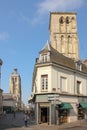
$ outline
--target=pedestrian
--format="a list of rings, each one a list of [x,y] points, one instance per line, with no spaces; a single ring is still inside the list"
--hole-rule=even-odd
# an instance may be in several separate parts
[[[14,118],[15,120],[15,110],[13,113]]]
[[[24,118],[25,127],[27,127],[28,120],[28,116],[27,113],[25,113]]]
[[[6,116],[6,111],[4,109],[4,116]]]

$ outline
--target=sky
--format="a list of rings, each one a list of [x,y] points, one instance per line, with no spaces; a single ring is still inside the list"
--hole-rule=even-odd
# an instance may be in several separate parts
[[[2,59],[3,63],[1,69],[1,89],[2,87],[4,93],[9,93],[9,81],[11,73],[14,71],[14,68],[17,68],[19,73],[21,77],[22,98],[22,99],[26,106],[28,103],[28,99],[31,93],[32,83],[32,79],[35,62],[35,60],[39,55],[40,50],[44,47],[48,39],[48,41],[50,41],[49,28],[49,24],[50,12],[76,12],[77,14],[77,23],[79,42],[79,47],[80,57],[83,61],[87,56],[87,14],[86,16],[87,10],[87,0],[0,0],[0,58]]]

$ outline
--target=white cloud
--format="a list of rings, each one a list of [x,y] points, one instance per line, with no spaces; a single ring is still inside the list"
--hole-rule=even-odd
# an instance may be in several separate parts
[[[37,22],[41,20],[42,18],[43,20],[44,15],[46,15],[50,12],[55,12],[60,11],[58,12],[67,11],[74,11],[80,8],[84,5],[84,0],[45,0],[43,1],[39,3],[38,2],[37,9],[36,15],[38,16],[34,19],[34,22]]]
[[[76,9],[80,8],[82,6],[84,2],[83,1],[85,0],[44,0],[44,1],[38,4],[38,11],[37,9],[38,14],[44,14],[49,11],[64,11]]]
[[[10,37],[8,33],[9,32],[0,32],[0,40],[4,40],[3,41],[8,39]]]

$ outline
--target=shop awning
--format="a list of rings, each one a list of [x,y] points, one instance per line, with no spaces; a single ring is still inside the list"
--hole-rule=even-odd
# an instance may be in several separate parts
[[[85,102],[81,102],[80,105],[82,108],[87,108],[87,103]]]
[[[69,103],[63,102],[61,105],[61,109],[73,109],[72,105]]]

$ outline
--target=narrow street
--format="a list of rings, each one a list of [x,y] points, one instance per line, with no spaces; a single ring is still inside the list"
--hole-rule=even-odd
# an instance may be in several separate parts
[[[29,119],[27,128],[24,126],[24,113],[20,112],[18,114],[18,111],[15,115],[15,116],[14,118],[14,114],[6,114],[6,116],[0,117],[0,130],[13,130],[20,129],[18,130],[22,129],[20,130],[25,129],[26,129],[30,126],[33,125],[34,125],[34,121],[32,120],[31,122]]]
[[[34,119],[32,121],[32,119],[28,121],[28,125],[26,128],[24,125],[24,113],[20,112],[22,113],[16,113],[15,117],[14,119],[14,114],[7,114],[6,116],[0,117],[0,130],[79,130],[77,129],[82,130],[87,130],[87,123],[83,121],[82,121],[75,123],[60,125],[59,127],[56,125],[52,125],[42,124],[36,125]]]

